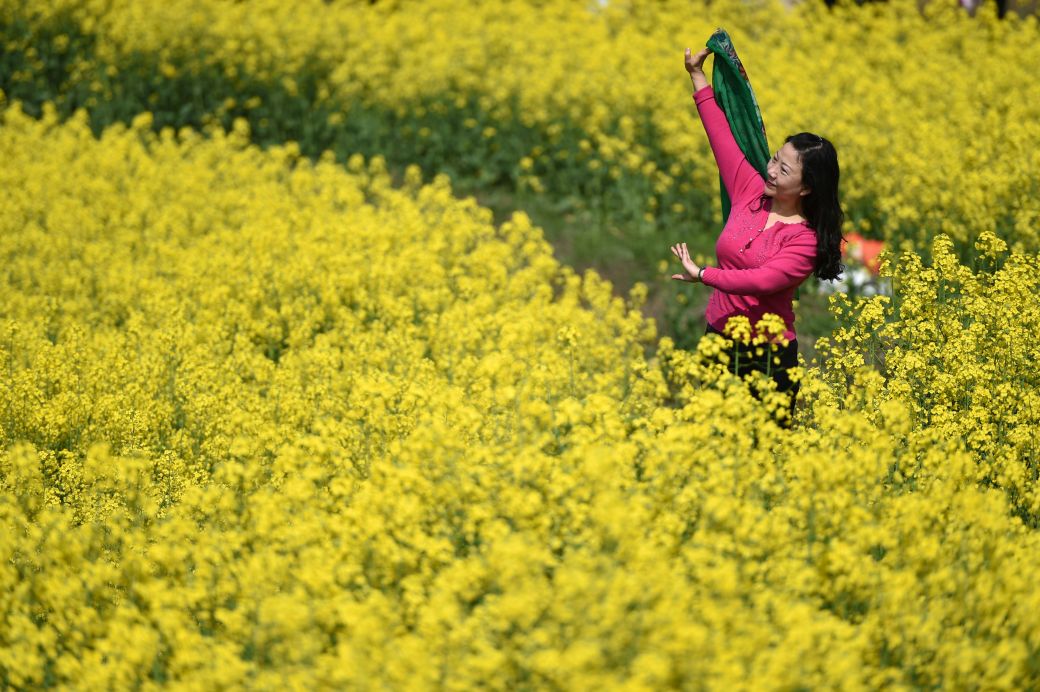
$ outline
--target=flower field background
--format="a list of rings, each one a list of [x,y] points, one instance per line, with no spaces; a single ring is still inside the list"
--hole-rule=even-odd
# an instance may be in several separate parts
[[[1039,492],[1040,302],[1037,22],[897,2],[849,7],[665,3],[375,3],[3,2],[0,127],[0,515],[0,677],[5,687],[576,688],[1025,688],[1040,682]],[[730,30],[754,81],[773,144],[787,132],[810,128],[831,136],[841,156],[851,227],[889,241],[891,296],[834,296],[819,361],[807,363],[794,428],[774,424],[775,395],[758,402],[713,362],[720,340],[700,338],[677,299],[662,330],[643,310],[665,286],[659,250],[682,233],[708,253],[717,223],[717,178],[676,56],[719,24]],[[583,265],[599,254],[641,278],[622,290]],[[501,215],[466,195],[490,189],[533,211]],[[549,235],[533,219],[536,211],[563,222]]]
[[[703,292],[668,281],[660,249],[683,238],[698,253],[711,258],[719,216],[718,181],[681,64],[682,50],[723,25],[733,36],[756,90],[773,148],[788,134],[805,129],[822,133],[837,145],[843,169],[842,196],[854,230],[887,240],[894,249],[923,249],[937,232],[951,236],[961,260],[970,261],[973,238],[987,230],[1027,251],[1040,250],[1037,186],[1040,92],[1034,72],[1040,58],[1035,17],[997,20],[992,6],[970,17],[953,2],[928,2],[922,17],[914,0],[835,8],[811,1],[788,11],[776,3],[609,2],[604,9],[587,2],[298,2],[202,3],[184,0],[146,2],[65,0],[43,3],[2,0],[0,89],[38,115],[44,101],[53,101],[62,118],[84,106],[95,132],[150,110],[156,129],[248,119],[254,142],[266,146],[295,141],[309,158],[331,150],[342,163],[355,153],[384,156],[397,182],[408,165],[419,165],[428,183],[437,172],[449,174],[458,193],[479,195],[501,221],[520,208],[545,230],[561,261],[579,269],[592,267],[626,291],[638,281],[648,286],[647,310],[683,348],[693,348],[702,330]],[[814,337],[834,327],[813,291],[803,291],[803,335]]]

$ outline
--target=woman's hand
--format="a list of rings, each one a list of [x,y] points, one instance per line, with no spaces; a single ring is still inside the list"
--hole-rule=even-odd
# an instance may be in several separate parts
[[[691,48],[685,48],[685,67],[692,77],[696,73],[703,75],[703,63],[707,56],[711,52],[709,48],[705,47],[695,54],[691,54]]]
[[[706,57],[711,51],[706,47],[695,54],[691,54],[691,48],[685,48],[685,66],[693,83],[695,93],[707,87],[708,86],[707,79],[703,71],[703,64]]]
[[[671,247],[672,252],[678,257],[685,271],[683,274],[673,274],[671,278],[678,280],[693,282],[699,281],[698,274],[701,268],[690,259],[686,243],[679,243]]]

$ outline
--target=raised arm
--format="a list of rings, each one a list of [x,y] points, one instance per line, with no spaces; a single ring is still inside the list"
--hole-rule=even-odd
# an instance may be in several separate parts
[[[704,284],[725,292],[744,295],[769,295],[798,284],[814,272],[817,249],[816,235],[810,231],[796,234],[782,246],[778,252],[760,267],[748,269],[722,269],[715,267],[704,267],[700,274]]]
[[[693,83],[694,91],[693,97],[718,166],[723,183],[732,202],[753,195],[761,194],[764,183],[761,175],[750,163],[734,138],[728,120],[716,101],[712,87],[708,83],[703,71],[703,61],[711,51],[706,47],[693,56],[687,47],[685,57],[685,65]]]

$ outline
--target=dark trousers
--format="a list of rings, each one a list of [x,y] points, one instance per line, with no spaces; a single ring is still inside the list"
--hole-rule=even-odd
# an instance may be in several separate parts
[[[789,414],[793,416],[797,394],[801,384],[791,380],[789,374],[790,369],[798,366],[798,347],[797,340],[793,339],[785,346],[777,346],[776,351],[767,344],[761,346],[763,353],[756,356],[756,346],[736,343],[726,352],[729,358],[728,369],[742,379],[746,374],[755,371],[769,375],[777,384],[777,391],[790,393]],[[719,334],[726,338],[724,334],[709,324],[705,333]],[[784,427],[790,427],[790,418],[781,423]],[[751,392],[758,399],[758,392],[752,387]],[[779,357],[779,363],[773,362],[775,357]]]

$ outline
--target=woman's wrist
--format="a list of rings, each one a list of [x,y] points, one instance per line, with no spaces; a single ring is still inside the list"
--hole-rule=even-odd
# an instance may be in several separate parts
[[[706,267],[702,267],[698,269],[696,276],[698,281],[702,283],[703,283],[703,273]]]
[[[689,73],[694,90],[694,93],[698,92],[708,86],[707,78],[702,70],[696,70]]]

